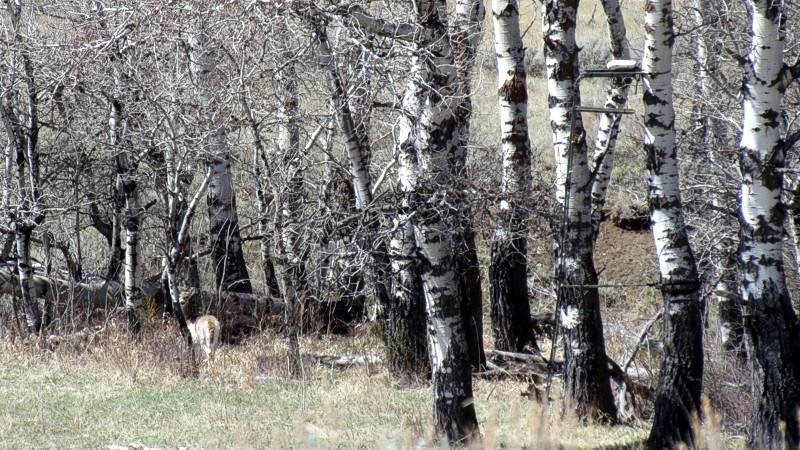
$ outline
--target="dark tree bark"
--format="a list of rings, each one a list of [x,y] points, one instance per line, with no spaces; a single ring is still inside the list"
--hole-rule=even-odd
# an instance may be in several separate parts
[[[207,200],[211,253],[218,293],[226,292],[252,294],[252,288],[243,254],[232,177],[230,152],[227,141],[224,113],[217,91],[220,87],[220,74],[218,73],[216,52],[208,38],[203,18],[197,18],[197,28],[190,37],[192,71],[195,75],[201,112],[208,132],[205,141],[208,165],[212,171],[211,182],[208,189]]]
[[[739,265],[741,273],[740,281],[745,303],[745,325],[750,341],[754,367],[755,404],[749,444],[751,448],[766,449],[797,448],[800,443],[800,428],[797,423],[800,403],[800,328],[786,284],[783,261],[783,245],[785,206],[782,201],[783,173],[786,148],[780,134],[783,94],[798,69],[786,67],[783,62],[786,19],[783,2],[779,0],[746,0],[752,19],[750,52],[744,60],[743,121],[740,149],[740,165],[742,176],[739,218],[740,230]]]
[[[498,92],[500,111],[502,156],[503,160],[502,195],[499,207],[499,218],[492,242],[489,274],[491,286],[491,316],[496,348],[503,351],[522,352],[529,345],[537,349],[531,318],[527,282],[527,203],[531,188],[531,149],[528,135],[527,114],[528,108],[527,81],[524,63],[524,47],[520,36],[519,7],[517,0],[494,0],[492,6],[498,77]]]
[[[471,78],[478,46],[482,33],[482,28],[485,11],[482,0],[457,0],[455,4],[453,24],[451,28],[450,37],[458,79],[456,108],[454,112],[456,117],[459,136],[458,146],[453,154],[450,166],[455,180],[464,180],[466,176],[466,167],[472,110],[471,91]],[[483,341],[483,300],[480,267],[470,201],[461,189],[457,189],[455,193],[460,212],[456,230],[454,234],[455,251],[454,256],[458,270],[464,320],[466,328],[470,359],[473,369],[481,370],[486,364]]]
[[[672,90],[672,47],[675,39],[671,0],[648,0],[645,9],[645,51],[643,60],[645,119],[644,149],[647,155],[648,181],[648,198],[651,222],[661,278],[663,285],[661,289],[665,306],[664,323],[664,350],[657,390],[653,425],[648,440],[649,447],[656,449],[669,449],[681,443],[693,448],[695,444],[695,435],[692,426],[693,417],[700,413],[700,401],[703,368],[702,323],[699,279],[695,260],[688,238],[682,212]]]
[[[597,285],[597,275],[593,259],[593,237],[591,217],[591,176],[586,156],[586,138],[580,114],[571,118],[573,104],[580,104],[580,95],[575,84],[579,66],[575,32],[578,0],[548,0],[544,6],[543,26],[545,59],[548,79],[548,101],[556,162],[556,209],[553,227],[556,238],[554,257],[557,278],[567,286]],[[571,406],[580,418],[615,422],[617,413],[612,394],[606,355],[598,293],[596,288],[564,287],[559,291],[559,317],[564,333],[564,393],[567,405]],[[571,171],[566,169],[571,159]],[[574,133],[570,137],[571,122]]]

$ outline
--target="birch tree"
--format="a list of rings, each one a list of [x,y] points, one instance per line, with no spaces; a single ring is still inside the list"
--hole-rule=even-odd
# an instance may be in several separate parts
[[[8,143],[16,167],[15,186],[17,197],[17,205],[11,213],[12,230],[16,244],[17,259],[16,264],[23,309],[27,328],[30,333],[40,332],[45,324],[37,302],[31,291],[33,272],[31,261],[31,238],[33,231],[46,219],[39,179],[39,90],[32,53],[33,49],[30,40],[36,33],[35,29],[22,30],[22,15],[23,9],[21,1],[7,2],[7,10],[10,34],[7,39],[13,46],[5,55],[6,75],[3,85],[4,94],[0,104],[0,112]],[[22,86],[22,92],[17,92],[17,82]],[[10,163],[10,158],[6,158],[6,164]]]
[[[740,148],[740,165],[742,176],[739,217],[740,227],[739,266],[741,272],[740,289],[743,293],[754,366],[755,401],[749,445],[753,448],[773,449],[797,447],[800,442],[797,415],[800,402],[800,356],[797,344],[800,334],[798,322],[786,284],[783,262],[783,241],[785,209],[781,200],[782,174],[786,149],[781,134],[782,99],[788,84],[798,73],[797,67],[787,67],[783,61],[786,32],[786,19],[783,1],[746,0],[751,17],[751,40],[749,54],[744,58],[743,121]]]
[[[279,103],[278,154],[283,160],[284,174],[283,187],[280,192],[276,192],[279,203],[279,209],[276,213],[275,224],[280,237],[278,253],[283,273],[283,287],[286,304],[284,319],[289,352],[288,357],[290,374],[299,375],[302,371],[298,338],[298,321],[306,300],[306,265],[304,252],[302,224],[300,220],[305,196],[304,189],[304,155],[300,146],[299,127],[299,104],[297,76],[293,62],[295,54],[287,49],[282,52],[288,63],[276,73],[276,91]],[[279,23],[278,30],[285,30],[283,23]]]
[[[131,331],[137,331],[140,325],[136,316],[140,301],[140,292],[138,275],[139,269],[138,261],[139,249],[139,232],[141,224],[141,209],[139,203],[139,196],[136,169],[136,163],[131,161],[130,146],[123,134],[127,132],[128,122],[124,116],[123,99],[112,97],[109,124],[110,142],[112,150],[115,154],[116,179],[117,189],[124,197],[125,258],[124,269],[124,276],[125,310],[128,322],[128,326]],[[121,82],[117,77],[117,84]]]
[[[485,10],[482,0],[456,0],[454,9],[450,37],[458,80],[458,89],[455,115],[458,122],[459,143],[450,166],[456,180],[465,179],[472,110],[472,98],[471,85],[475,59],[482,32]],[[482,300],[481,276],[477,252],[471,206],[464,189],[455,191],[461,212],[456,235],[456,250],[454,255],[458,269],[464,315],[470,352],[470,360],[473,368],[480,369],[486,364],[483,346]]]
[[[603,210],[614,164],[614,151],[619,132],[622,115],[611,112],[605,112],[601,114],[595,139],[592,158],[593,162],[592,185],[591,194],[593,239],[596,243],[600,225],[603,218]],[[630,59],[630,53],[625,24],[619,0],[602,0],[602,5],[607,18],[611,54],[614,59]],[[604,108],[611,109],[620,109],[625,108],[630,80],[623,77],[614,77],[608,92]]]
[[[424,90],[416,81],[420,77],[421,65],[420,57],[414,56],[411,60],[408,78],[404,91],[395,136],[394,156],[397,166],[397,176],[399,197],[397,212],[393,218],[393,231],[390,237],[389,249],[393,276],[391,298],[385,321],[388,327],[387,356],[389,367],[401,380],[412,380],[425,376],[430,370],[427,336],[425,325],[425,306],[416,241],[412,221],[412,196],[417,186],[419,168],[418,141],[416,125],[422,105]]]
[[[222,87],[221,74],[217,65],[216,51],[209,35],[210,31],[206,18],[194,17],[198,22],[189,39],[191,64],[202,116],[207,132],[205,142],[208,155],[208,165],[213,168],[211,182],[208,190],[207,201],[213,266],[215,271],[217,289],[219,293],[228,292],[251,294],[252,290],[242,250],[231,167],[231,159],[224,118],[225,110],[219,91]]]
[[[415,128],[418,148],[418,169],[415,174],[415,189],[410,200],[414,216],[412,220],[415,239],[419,251],[420,271],[426,307],[431,358],[435,429],[451,443],[463,443],[478,438],[479,434],[473,399],[469,348],[457,265],[454,253],[456,247],[452,231],[460,221],[448,203],[459,195],[453,191],[457,184],[452,165],[460,149],[459,122],[455,112],[458,100],[459,82],[451,39],[447,29],[446,4],[443,0],[425,0],[413,5],[414,21],[394,23],[370,16],[356,9],[347,9],[348,16],[359,26],[367,31],[411,43],[420,59],[419,69],[411,80],[417,85],[420,109]]]
[[[333,48],[327,36],[327,32],[318,18],[312,17],[311,22],[314,35],[320,50],[320,64],[325,70],[332,95],[339,126],[345,138],[350,174],[355,194],[356,208],[367,214],[366,220],[369,235],[378,236],[380,223],[374,212],[368,210],[373,201],[372,182],[369,172],[368,161],[369,157],[368,140],[364,130],[359,131],[350,108],[350,100],[338,68]],[[389,262],[386,258],[387,253],[384,241],[369,238],[363,245],[371,253],[370,259],[374,265],[370,273],[379,303],[385,310],[389,302],[389,289],[388,284]]]
[[[590,183],[591,176],[586,155],[587,147],[585,133],[580,115],[572,116],[572,106],[580,103],[580,95],[575,84],[579,68],[578,48],[575,39],[578,0],[549,0],[544,3],[542,20],[550,118],[556,165],[556,210],[554,215],[556,278],[570,287],[561,288],[557,310],[564,332],[564,393],[567,402],[581,418],[616,421],[616,409],[611,391],[598,294],[597,289],[571,286],[596,285],[598,279],[593,259]]]
[[[536,346],[531,319],[527,282],[527,205],[531,190],[531,148],[528,133],[527,115],[528,109],[527,79],[524,63],[524,48],[520,34],[519,15],[519,3],[515,0],[493,0],[492,7],[495,51],[497,55],[498,91],[501,136],[502,168],[501,196],[498,223],[493,236],[490,272],[492,325],[495,338],[495,347],[500,350],[520,352],[528,345]]]
[[[435,428],[453,443],[473,440],[479,435],[473,397],[467,333],[460,294],[456,261],[453,252],[455,247],[451,232],[457,220],[453,211],[449,211],[446,201],[452,195],[455,182],[450,165],[460,143],[458,121],[454,114],[459,81],[455,68],[453,51],[447,31],[443,0],[417,2],[416,11],[417,21],[427,38],[421,49],[425,58],[417,82],[424,88],[418,128],[421,166],[414,203],[414,230],[422,264],[421,275],[425,296],[432,367]]]
[[[648,181],[648,196],[651,223],[662,284],[661,289],[664,302],[664,350],[656,396],[655,417],[647,444],[653,448],[670,448],[682,442],[693,447],[695,440],[692,424],[692,414],[699,414],[703,367],[702,328],[699,280],[694,256],[688,240],[682,211],[675,130],[675,116],[672,91],[672,48],[675,39],[671,0],[648,0],[645,5],[645,46],[643,60],[643,94],[645,122],[644,147],[647,157]]]
[[[717,19],[724,6],[719,0],[694,0],[693,5],[693,17],[695,26],[703,27],[695,42],[698,80],[697,87],[702,103],[696,107],[700,124],[700,143],[710,165],[709,169],[716,179],[722,180],[724,176],[719,167],[724,158],[720,153],[719,148],[725,141],[721,124],[715,113],[704,100],[714,98],[717,87],[714,78],[718,76],[721,69],[720,54],[722,50],[721,33],[718,29],[721,25]],[[719,333],[723,350],[741,359],[746,359],[743,324],[738,292],[735,288],[735,266],[736,262],[735,249],[724,246],[713,253],[711,263],[715,271],[714,276],[718,280],[714,286],[713,297],[719,311]],[[718,189],[714,189],[711,194],[711,215],[719,216],[724,209],[724,202]]]

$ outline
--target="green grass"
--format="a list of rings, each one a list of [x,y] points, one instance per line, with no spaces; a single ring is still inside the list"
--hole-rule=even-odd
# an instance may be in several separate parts
[[[80,351],[61,349],[51,353],[0,343],[0,448],[103,448],[112,444],[140,443],[149,447],[232,448],[276,448],[317,446],[323,448],[383,448],[392,444],[402,449],[420,443],[425,447],[432,446],[430,388],[426,385],[401,389],[395,388],[382,365],[339,370],[308,363],[304,380],[286,380],[278,363],[284,350],[280,340],[260,338],[239,347],[222,347],[216,366],[202,371],[198,379],[181,377],[180,361],[164,355],[156,340],[139,345],[112,338]],[[607,428],[583,426],[550,414],[541,422],[541,406],[520,396],[526,385],[520,382],[475,380],[475,397],[486,449],[503,443],[511,448],[563,445],[568,448],[590,448],[638,445],[646,435],[646,425]],[[303,340],[304,354],[341,354],[359,344],[361,353],[381,353],[373,338]],[[260,366],[255,362],[264,357],[273,358],[277,365]]]

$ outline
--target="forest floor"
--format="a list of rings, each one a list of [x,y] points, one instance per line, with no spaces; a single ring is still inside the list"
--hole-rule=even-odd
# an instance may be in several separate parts
[[[202,369],[199,378],[183,378],[175,352],[156,350],[166,337],[146,337],[144,344],[112,339],[83,351],[44,351],[3,344],[0,365],[0,448],[104,448],[111,445],[175,448],[383,448],[436,447],[431,439],[431,403],[429,386],[395,388],[382,365],[334,369],[308,360],[303,379],[289,380],[280,364],[285,351],[280,338],[264,336],[237,347],[223,346],[213,367]],[[638,448],[646,437],[646,422],[610,428],[580,425],[574,420],[561,420],[554,414],[547,415],[542,423],[541,406],[519,395],[527,386],[523,382],[475,380],[476,405],[486,447],[529,448]],[[371,337],[303,339],[303,352],[323,354],[379,354],[381,346]],[[169,338],[178,342],[177,334]]]
[[[187,357],[178,330],[160,325],[147,330],[139,340],[131,341],[112,324],[88,342],[66,343],[47,349],[0,338],[0,448],[105,448],[110,445],[174,448],[381,448],[436,447],[431,438],[431,395],[429,386],[395,387],[384,366],[378,363],[333,368],[319,362],[319,355],[382,356],[383,349],[377,336],[303,338],[304,374],[299,380],[286,377],[284,340],[270,331],[237,346],[222,346],[212,367],[202,367],[198,378],[187,376]],[[647,435],[650,405],[643,401],[636,417],[625,425],[610,427],[584,425],[572,418],[561,418],[558,400],[547,408],[521,395],[529,387],[526,381],[488,380],[475,377],[476,406],[484,437],[483,448],[642,448]],[[713,331],[707,341],[707,372],[708,416],[699,433],[709,448],[741,448],[749,405],[746,382],[749,371],[732,365],[713,351]],[[608,351],[615,361],[624,361],[635,345],[637,331],[659,308],[659,297],[644,287],[629,287],[602,293],[602,302]],[[607,227],[596,252],[602,281],[633,284],[653,277],[651,234]],[[654,388],[659,358],[657,351],[640,351],[633,366],[652,377],[646,382]],[[544,295],[533,303],[542,312],[552,307]],[[552,397],[559,398],[557,380]],[[492,348],[491,337],[487,335],[486,348]]]
[[[302,338],[301,350],[306,357],[303,377],[294,380],[286,376],[284,339],[270,332],[237,346],[222,346],[212,367],[204,367],[197,378],[187,376],[183,344],[176,329],[147,329],[139,341],[131,341],[111,325],[91,342],[45,349],[0,338],[0,448],[106,448],[111,445],[170,448],[436,448],[431,436],[431,391],[425,383],[412,387],[396,387],[381,363],[339,368],[327,367],[315,355],[383,356],[383,348],[376,336]],[[652,404],[641,400],[637,414],[628,424],[612,427],[583,425],[571,417],[561,418],[558,400],[548,407],[520,395],[528,389],[527,381],[474,379],[474,391],[484,448],[576,448],[593,449],[642,448],[648,432]],[[627,361],[637,344],[640,331],[661,308],[660,294],[645,284],[658,280],[651,231],[627,231],[605,224],[597,244],[596,259],[601,283],[624,286],[601,289],[601,304],[608,355],[617,362]],[[709,409],[699,434],[705,448],[742,448],[751,405],[749,370],[720,354],[716,335],[714,310],[707,320],[704,391]],[[496,168],[497,112],[494,53],[488,31],[482,43],[479,75],[475,77],[472,157],[474,166]],[[640,149],[640,130],[632,120],[624,123],[608,207],[644,206],[645,192],[644,157]],[[551,186],[552,158],[545,86],[541,77],[530,76],[530,130],[540,185]],[[539,236],[529,245],[532,312],[552,312],[554,305],[551,279],[551,251],[546,232],[531,231]],[[597,33],[604,22],[598,0],[583,3],[578,30],[585,67],[603,65],[607,54],[605,32]],[[543,71],[538,7],[526,2],[520,23],[533,32],[526,33],[527,58],[533,74]],[[653,389],[660,359],[657,346],[640,350],[632,365]],[[641,1],[624,2],[632,49],[641,49]],[[603,104],[605,84],[597,82],[583,85],[585,104]],[[484,272],[486,348],[492,348],[487,279]],[[480,245],[482,269],[488,267],[488,246]],[[597,117],[585,117],[587,128],[592,130]],[[655,325],[649,335],[657,340],[661,332]],[[552,397],[559,399],[557,378]],[[638,100],[629,106],[641,109]]]

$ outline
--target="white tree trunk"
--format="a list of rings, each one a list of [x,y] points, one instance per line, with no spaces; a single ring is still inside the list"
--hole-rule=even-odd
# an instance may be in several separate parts
[[[673,29],[672,0],[649,0],[645,9],[645,48],[643,57],[645,121],[644,148],[647,154],[648,182],[648,197],[651,221],[660,274],[663,285],[661,289],[665,304],[664,329],[665,346],[657,392],[654,423],[648,441],[651,448],[669,448],[681,442],[694,446],[694,433],[692,427],[692,414],[699,414],[703,364],[701,307],[699,293],[700,286],[695,260],[687,236],[682,210],[679,178],[672,89],[672,49],[675,38]]]
[[[207,131],[205,140],[207,155],[212,172],[211,182],[208,191],[207,199],[212,256],[218,293],[226,292],[253,293],[242,251],[235,197],[232,178],[230,152],[228,147],[224,116],[226,112],[218,93],[222,86],[218,71],[216,54],[205,30],[201,23],[189,39],[191,50],[191,65],[198,91],[198,99]]]
[[[139,326],[136,316],[141,300],[138,275],[140,271],[138,261],[139,237],[139,230],[141,222],[136,169],[131,165],[129,154],[132,150],[130,142],[124,135],[128,130],[128,121],[125,115],[123,100],[114,97],[111,101],[111,110],[109,118],[109,129],[111,150],[115,154],[116,176],[116,189],[124,198],[125,257],[124,266],[124,278],[123,282],[125,297],[124,307],[127,317],[129,327],[131,331],[137,330]],[[128,91],[122,79],[123,75],[115,74],[118,93],[125,95]]]
[[[751,15],[751,49],[744,62],[745,78],[743,89],[743,122],[740,146],[740,162],[743,179],[740,194],[740,241],[739,258],[741,273],[741,289],[749,318],[748,330],[754,358],[755,382],[755,402],[750,444],[754,448],[775,449],[787,447],[794,448],[800,444],[797,415],[800,398],[800,352],[797,345],[800,334],[797,320],[786,285],[783,263],[783,238],[785,213],[781,195],[785,149],[781,139],[781,113],[787,73],[783,60],[785,44],[785,14],[782,0],[747,0]]]
[[[499,350],[518,352],[523,351],[528,344],[536,347],[531,320],[527,284],[527,220],[532,177],[531,170],[531,148],[528,133],[527,115],[528,109],[527,80],[524,63],[524,48],[520,33],[519,14],[519,4],[517,0],[492,0],[495,51],[497,56],[498,92],[501,140],[502,164],[501,196],[498,221],[493,237],[490,273],[492,326],[495,338],[495,347]]]
[[[374,284],[377,298],[380,306],[385,309],[389,302],[389,262],[384,240],[374,240],[379,234],[380,221],[372,212],[366,210],[373,200],[372,187],[368,164],[369,159],[368,138],[364,128],[361,135],[350,108],[350,100],[337,65],[333,47],[328,39],[324,24],[317,21],[312,21],[315,36],[319,44],[320,54],[320,64],[324,67],[332,93],[334,106],[340,128],[345,138],[347,153],[353,185],[356,196],[356,208],[360,211],[365,211],[370,215],[366,219],[369,235],[366,242],[360,243],[361,248],[368,252],[373,266],[368,274]]]
[[[283,281],[284,300],[286,304],[284,322],[287,337],[289,370],[294,375],[299,375],[302,369],[298,338],[301,313],[305,305],[306,287],[306,266],[304,258],[304,245],[302,224],[300,218],[303,212],[305,194],[304,181],[305,156],[301,151],[298,120],[299,114],[299,104],[297,80],[294,64],[288,64],[277,73],[279,106],[278,151],[284,162],[282,190],[275,193],[279,203],[274,226],[280,237],[278,251]],[[295,57],[289,53],[286,58]]]
[[[587,146],[585,132],[580,114],[572,118],[572,106],[580,103],[580,96],[575,83],[579,71],[578,49],[575,39],[575,34],[578,0],[547,0],[543,6],[543,28],[549,111],[556,165],[555,187],[556,191],[555,231],[556,235],[555,252],[556,277],[570,286],[597,285],[597,275],[593,259],[590,186],[591,176],[586,155]],[[600,420],[616,420],[616,410],[611,390],[597,288],[561,288],[558,311],[564,332],[565,364],[564,391],[568,405],[572,406],[579,417]],[[570,136],[571,123],[575,136]],[[569,202],[565,200],[569,190]]]
[[[472,391],[471,369],[468,358],[469,350],[454,250],[453,227],[459,220],[449,208],[447,201],[454,193],[455,182],[451,164],[458,151],[460,141],[457,117],[454,112],[457,103],[458,79],[450,40],[446,30],[445,4],[444,0],[426,0],[417,3],[417,20],[434,39],[426,43],[419,78],[415,80],[423,91],[417,134],[419,145],[420,168],[414,204],[414,230],[421,261],[421,274],[425,296],[432,367],[434,411],[434,421],[437,432],[446,436],[451,443],[467,441],[479,435]]]
[[[620,130],[621,114],[603,113],[600,117],[593,152],[594,178],[591,192],[593,239],[596,243],[597,236],[602,219],[606,196],[613,169],[613,160],[615,144]],[[607,18],[609,37],[612,56],[616,59],[630,59],[630,54],[623,14],[618,0],[602,0],[602,5]],[[627,101],[629,82],[623,78],[614,78],[608,93],[604,108],[623,109]]]
[[[419,168],[417,126],[424,91],[417,83],[421,69],[419,57],[413,57],[404,93],[396,131],[395,158],[397,165],[398,190],[401,196],[393,222],[393,231],[390,236],[389,253],[391,262],[392,286],[390,305],[383,313],[386,318],[385,324],[389,327],[386,334],[391,343],[387,347],[387,362],[393,374],[400,380],[424,377],[430,370],[427,336],[425,325],[425,306],[417,254],[417,248],[411,216],[413,212],[411,198],[417,186]]]

